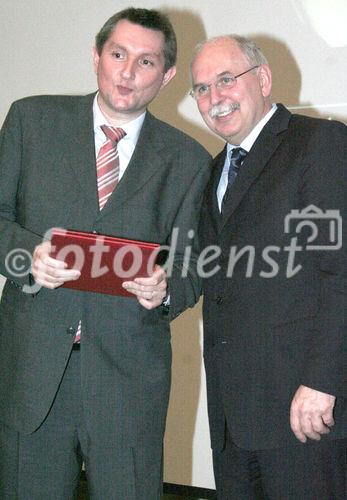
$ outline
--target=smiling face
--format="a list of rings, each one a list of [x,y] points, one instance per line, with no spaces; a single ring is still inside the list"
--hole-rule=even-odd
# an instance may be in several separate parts
[[[101,54],[97,54],[95,47],[93,53],[95,71],[97,76],[99,91],[98,102],[101,109],[108,118],[119,123],[125,123],[141,115],[148,105],[165,85],[174,77],[176,70],[175,66],[164,72],[164,36],[162,32],[145,28],[125,20],[121,20],[116,25],[111,35],[104,45]]]
[[[238,78],[233,87],[215,87],[214,82],[224,74],[238,75],[255,65],[249,61],[238,45],[236,41],[229,38],[223,38],[205,44],[193,61],[191,69],[193,85],[208,85],[212,83],[209,94],[197,102],[200,113],[209,128],[228,142],[234,145],[239,145],[249,134],[255,126],[271,108],[270,94],[271,90],[271,71],[267,65],[262,65]]]

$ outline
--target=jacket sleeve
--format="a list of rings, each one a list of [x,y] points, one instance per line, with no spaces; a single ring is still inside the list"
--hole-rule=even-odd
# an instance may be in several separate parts
[[[172,254],[172,259],[170,264],[170,255],[168,265],[170,303],[170,312],[169,316],[171,320],[175,318],[182,312],[189,307],[193,307],[197,302],[201,294],[201,281],[197,271],[197,263],[200,250],[197,235],[197,231],[204,190],[210,174],[211,158],[203,149],[199,147],[195,151],[183,152],[184,156],[183,168],[194,168],[195,174],[191,182],[187,187],[186,193],[179,210],[176,216],[170,241]]]
[[[342,244],[342,233],[340,245],[339,240],[333,249],[330,219],[324,217],[315,220],[318,231],[317,236],[317,249],[311,251],[312,257],[315,261],[320,284],[320,290],[319,311],[316,319],[311,346],[302,379],[302,384],[320,391],[334,395],[347,397],[345,369],[346,365],[346,340],[344,319],[345,301],[344,285],[345,281],[345,256]],[[329,210],[332,218],[344,218],[344,175],[346,171],[347,147],[347,128],[342,123],[322,121],[322,125],[316,131],[311,144],[307,145],[306,150],[311,152],[312,157],[309,161],[309,167],[305,170],[302,194],[305,206],[314,205],[326,214]],[[336,230],[341,231],[336,221],[332,221]],[[318,245],[326,248],[319,249]],[[335,236],[339,237],[336,231]]]
[[[20,106],[18,102],[12,105],[0,133],[0,273],[18,285],[30,284],[30,277],[31,257],[36,245],[42,242],[42,237],[24,228],[18,221],[18,199],[20,192],[21,175],[23,166],[22,161],[23,146]]]

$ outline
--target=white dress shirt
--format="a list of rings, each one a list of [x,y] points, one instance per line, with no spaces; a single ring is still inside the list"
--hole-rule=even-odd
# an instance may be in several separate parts
[[[229,143],[227,145],[227,151],[224,165],[219,182],[217,189],[217,198],[219,210],[221,212],[222,201],[227,188],[228,182],[228,176],[230,165],[230,159],[232,150],[236,147],[242,147],[248,153],[259,135],[261,131],[266,124],[270,119],[277,109],[277,105],[273,104],[269,112],[260,120],[247,137],[243,140],[239,146],[236,146]]]
[[[121,179],[129,163],[135,148],[146,113],[146,111],[135,119],[125,124],[121,125],[121,128],[126,132],[126,136],[120,140],[117,146],[119,157],[119,180]],[[95,143],[96,158],[100,149],[107,139],[101,128],[101,125],[106,125],[111,126],[107,119],[100,109],[97,99],[98,94],[96,94],[93,104],[94,133]]]

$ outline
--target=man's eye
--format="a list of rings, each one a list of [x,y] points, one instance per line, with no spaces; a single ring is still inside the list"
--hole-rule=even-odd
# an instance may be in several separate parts
[[[121,59],[123,57],[121,53],[117,51],[113,51],[115,52],[112,52],[112,56],[117,59]]]
[[[200,85],[200,86],[196,88],[196,91],[198,95],[204,95],[208,93],[209,89],[209,85]]]
[[[222,85],[229,85],[233,83],[234,79],[234,77],[230,75],[226,75],[220,78],[222,79],[219,80]]]
[[[148,59],[143,59],[142,62],[143,65],[146,66],[153,66],[153,62]]]

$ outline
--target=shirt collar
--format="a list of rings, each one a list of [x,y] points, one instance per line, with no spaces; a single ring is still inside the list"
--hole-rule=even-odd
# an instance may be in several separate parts
[[[135,146],[136,145],[146,114],[145,110],[140,116],[126,123],[121,125],[121,128],[126,132],[126,136],[122,139],[132,142]],[[99,136],[101,133],[104,138],[104,134],[100,127],[105,124],[107,125],[111,125],[101,110],[97,100],[98,93],[94,96],[93,107],[93,113],[94,133]]]
[[[263,128],[273,115],[277,109],[277,105],[274,103],[271,108],[268,112],[257,124],[246,138],[241,142],[240,146],[248,152],[249,152],[260,133]],[[229,143],[227,145],[227,157],[230,157],[230,153],[236,146]]]

